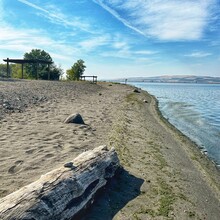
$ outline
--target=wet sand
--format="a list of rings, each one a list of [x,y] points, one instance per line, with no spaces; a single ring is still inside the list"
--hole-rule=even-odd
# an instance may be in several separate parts
[[[42,175],[58,167],[71,160],[83,151],[105,144],[116,147],[123,169],[96,198],[90,209],[79,219],[195,219],[220,219],[220,174],[215,165],[200,152],[196,145],[183,135],[163,118],[158,110],[156,100],[146,92],[134,93],[132,87],[117,84],[105,83],[94,84],[82,82],[66,82],[26,81],[0,81],[0,110],[1,114],[0,129],[0,196],[2,197],[37,179]],[[73,113],[80,113],[87,125],[63,124],[65,118]]]

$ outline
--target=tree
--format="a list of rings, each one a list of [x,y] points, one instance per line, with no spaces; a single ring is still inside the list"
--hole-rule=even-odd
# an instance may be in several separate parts
[[[84,65],[84,61],[80,59],[81,60],[77,60],[77,62],[73,64],[74,65],[70,68],[72,69],[68,69],[66,72],[67,78],[69,80],[79,80],[80,76],[82,76],[85,70],[86,66]]]
[[[61,67],[62,66],[57,66],[54,64],[53,63],[50,67],[50,80],[59,80],[59,79],[63,74],[64,73]]]
[[[7,75],[7,64],[0,64],[0,77],[6,77]]]
[[[22,74],[21,64],[10,64],[10,70],[12,79],[13,78],[22,78]],[[25,74],[25,70],[23,74],[25,75],[23,77],[26,78],[27,78],[26,74]]]
[[[66,75],[68,80],[75,80],[74,77],[74,73],[72,68],[67,70],[66,71]]]
[[[25,64],[25,70],[28,77],[29,78],[49,79],[48,78],[48,64],[38,63],[31,63],[29,64]],[[27,53],[24,54],[24,59],[28,59],[37,60],[37,59],[46,61],[53,62],[51,57],[48,53],[43,50],[37,49],[32,49],[31,52]]]
[[[20,64],[9,64],[9,73],[10,77],[15,78],[21,78],[22,73]],[[0,77],[7,77],[7,64],[0,64]]]

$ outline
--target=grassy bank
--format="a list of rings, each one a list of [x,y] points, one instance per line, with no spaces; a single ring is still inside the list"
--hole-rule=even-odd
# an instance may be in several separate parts
[[[218,205],[214,207],[212,202],[209,207],[206,201],[212,199],[219,204],[219,198],[217,193],[219,192],[218,171],[214,165],[208,160],[201,153],[192,142],[168,122],[163,117],[158,109],[157,100],[146,92],[136,93],[131,91],[125,98],[123,102],[117,110],[109,137],[109,145],[115,147],[117,151],[124,170],[119,179],[109,185],[110,187],[94,205],[88,217],[92,219],[103,219],[110,215],[114,219],[201,219],[212,215],[213,219],[218,219],[219,215]],[[101,213],[95,214],[99,206],[108,211]],[[203,186],[204,191],[199,189],[201,183]],[[104,201],[110,201],[103,206]],[[201,181],[197,186],[196,181]],[[212,192],[210,196],[207,195]]]

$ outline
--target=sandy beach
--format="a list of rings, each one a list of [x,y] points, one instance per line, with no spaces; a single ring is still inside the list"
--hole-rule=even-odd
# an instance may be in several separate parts
[[[220,172],[212,162],[204,155],[200,151],[197,146],[162,117],[157,106],[157,100],[144,91],[134,92],[134,88],[126,85],[100,82],[96,85],[88,82],[57,82],[18,80],[5,81],[0,80],[0,193],[1,198],[24,186],[36,180],[42,175],[61,166],[86,150],[105,144],[109,147],[115,147],[123,169],[100,193],[96,198],[93,204],[79,219],[109,220],[150,219],[195,219],[220,220]],[[65,124],[64,120],[72,113],[80,113],[86,125]]]

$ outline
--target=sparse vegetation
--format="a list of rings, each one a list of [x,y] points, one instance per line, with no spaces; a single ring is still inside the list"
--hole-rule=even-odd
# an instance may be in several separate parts
[[[159,199],[160,205],[158,211],[158,215],[160,215],[168,217],[170,211],[174,209],[173,208],[172,206],[176,198],[175,194],[174,194],[172,189],[170,185],[169,185],[163,180],[161,179],[157,182],[159,182],[159,187],[160,201]]]

